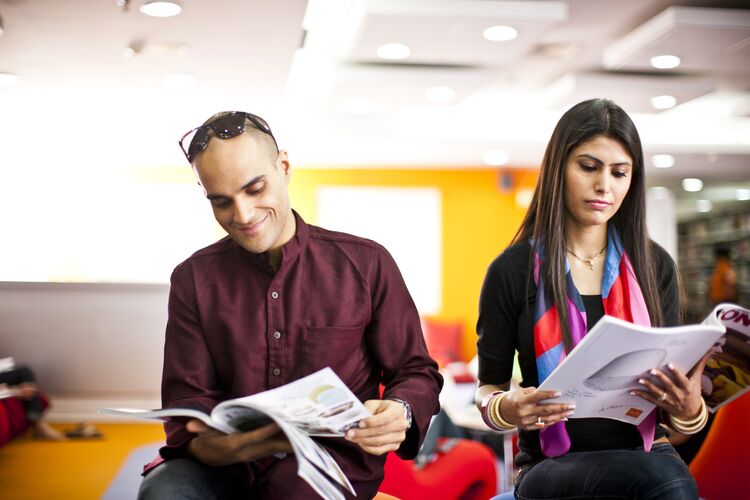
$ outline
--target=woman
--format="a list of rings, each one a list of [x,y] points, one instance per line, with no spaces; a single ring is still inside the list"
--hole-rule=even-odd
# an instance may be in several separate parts
[[[642,148],[636,128],[627,114],[610,100],[594,99],[574,105],[558,122],[546,151],[532,203],[512,243],[490,266],[481,293],[478,327],[479,383],[476,399],[486,423],[496,429],[519,428],[519,452],[514,461],[521,467],[514,492],[518,498],[697,498],[697,488],[687,468],[667,441],[667,434],[657,420],[683,432],[694,432],[705,423],[706,413],[699,383],[705,357],[688,377],[674,369],[669,377],[658,370],[640,380],[641,388],[632,392],[659,407],[639,427],[605,418],[567,419],[575,414],[574,406],[546,401],[560,395],[550,391],[539,391],[535,388],[605,313],[643,325],[677,325],[680,307],[675,265],[666,252],[648,237],[645,222],[645,187]],[[522,374],[521,389],[509,391],[514,355],[517,350]]]

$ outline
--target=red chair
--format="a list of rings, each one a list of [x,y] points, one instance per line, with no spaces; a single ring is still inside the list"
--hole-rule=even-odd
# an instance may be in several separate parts
[[[454,322],[440,321],[422,317],[421,322],[426,345],[430,356],[433,357],[441,368],[452,362],[460,360],[461,341],[463,333],[463,325],[458,322]]]
[[[717,414],[702,446],[690,465],[690,471],[696,480],[701,498],[707,500],[750,500],[750,392],[720,409]]]
[[[497,477],[495,455],[489,447],[479,442],[463,439],[452,440],[441,438],[438,442],[438,450],[443,447],[446,451],[438,451],[437,459],[420,469],[415,468],[413,461],[406,461],[399,458],[393,453],[388,454],[385,466],[385,478],[378,491],[406,500],[420,500],[426,498],[452,500],[485,500],[495,495],[497,490]],[[445,445],[449,442],[455,444],[448,449]]]

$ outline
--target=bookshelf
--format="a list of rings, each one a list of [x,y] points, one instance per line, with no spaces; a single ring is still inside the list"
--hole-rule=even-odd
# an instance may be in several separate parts
[[[745,202],[732,208],[683,221],[678,223],[678,263],[687,295],[687,308],[685,320],[689,323],[702,321],[713,306],[709,297],[709,283],[714,267],[715,259],[714,252],[717,247],[723,246],[729,249],[731,260],[737,274],[739,298],[739,305],[750,306],[750,202]]]

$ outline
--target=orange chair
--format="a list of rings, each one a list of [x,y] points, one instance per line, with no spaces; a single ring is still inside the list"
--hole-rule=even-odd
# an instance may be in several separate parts
[[[690,471],[696,480],[701,498],[707,500],[750,500],[750,392],[720,409],[717,414],[703,444],[690,465]]]
[[[389,453],[386,459],[384,480],[379,489],[380,492],[395,496],[403,500],[420,500],[426,498],[441,500],[484,500],[496,495],[497,481],[496,463],[494,453],[488,446],[472,440],[439,438],[438,443],[438,456],[436,460],[426,465],[421,469],[417,469],[412,461],[406,461],[399,458],[393,453]],[[443,445],[452,444],[450,448]]]

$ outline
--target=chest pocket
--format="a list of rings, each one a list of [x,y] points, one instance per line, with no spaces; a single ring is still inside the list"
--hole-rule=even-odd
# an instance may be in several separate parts
[[[349,374],[361,369],[367,356],[364,340],[365,325],[349,327],[305,327],[303,341],[303,369],[305,375],[329,366],[345,381]]]

